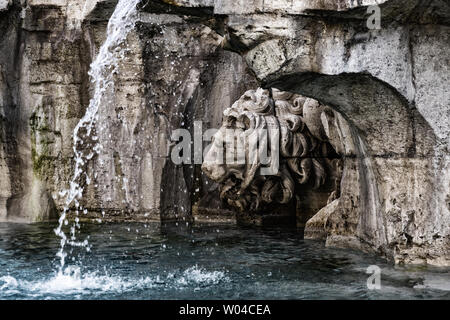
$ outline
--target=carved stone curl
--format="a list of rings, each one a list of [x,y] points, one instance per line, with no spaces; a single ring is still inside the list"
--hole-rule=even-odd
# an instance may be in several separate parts
[[[214,135],[212,145],[205,157],[202,169],[208,177],[221,185],[220,198],[231,206],[242,212],[258,212],[273,204],[287,204],[293,199],[301,186],[317,189],[324,185],[327,179],[327,168],[335,166],[338,159],[329,159],[329,154],[335,152],[327,140],[319,119],[314,120],[314,108],[320,107],[319,103],[315,100],[287,92],[282,92],[276,89],[266,90],[260,89],[247,91],[241,98],[223,112],[223,123],[219,131]],[[233,148],[238,153],[236,149],[240,142],[244,147],[245,161],[232,163],[223,160],[229,148]],[[266,147],[269,163],[263,165],[258,161],[251,161],[252,156],[255,152],[255,145]],[[277,171],[269,175],[262,175],[261,171],[264,166],[269,167],[273,165],[272,152],[278,152],[279,166]],[[269,137],[262,142],[254,143],[257,136],[258,129],[266,129]],[[305,123],[304,115],[309,117],[314,135]],[[308,108],[308,114],[304,114],[304,108]],[[274,144],[274,138],[279,139],[278,143]],[[336,197],[335,191],[332,197]]]

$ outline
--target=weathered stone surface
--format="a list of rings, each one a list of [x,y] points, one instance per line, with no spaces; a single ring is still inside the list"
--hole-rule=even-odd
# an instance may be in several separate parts
[[[0,11],[6,11],[6,10],[12,2],[11,0],[0,0]]]
[[[304,13],[310,10],[342,11],[374,5],[379,5],[389,1],[390,0],[380,0],[382,1],[372,0],[355,1],[349,0],[297,0],[242,0],[215,0],[215,13],[220,14],[247,14],[261,12],[277,12],[291,14],[299,14]]]
[[[305,239],[313,239],[326,240],[328,235],[326,231],[327,224],[329,216],[337,211],[339,207],[339,199],[336,199],[331,203],[323,208],[318,212],[310,219],[307,221],[305,229],[304,234]]]
[[[324,232],[327,244],[354,247],[378,252],[398,262],[450,265],[450,146],[449,67],[450,3],[442,0],[286,1],[201,0],[159,1],[141,2],[141,22],[127,40],[129,50],[120,67],[114,101],[100,111],[101,123],[106,126],[100,138],[106,150],[90,162],[87,171],[97,177],[86,186],[83,204],[91,217],[100,217],[103,210],[109,219],[191,219],[191,209],[218,216],[223,212],[230,218],[229,208],[207,195],[216,194],[218,186],[202,175],[199,165],[174,166],[168,157],[173,142],[170,137],[173,130],[183,126],[193,132],[195,119],[203,119],[203,130],[220,127],[222,112],[248,90],[261,86],[272,87],[313,98],[330,107],[315,113],[314,108],[305,121],[322,121],[313,134],[326,139],[344,159],[339,201],[328,208],[319,194],[316,208],[295,208],[313,214],[322,209],[327,215]],[[116,0],[85,1],[65,0],[0,0],[0,221],[33,221],[55,217],[64,202],[59,192],[66,188],[73,169],[71,133],[89,102],[89,65],[105,38],[106,23],[116,4]],[[380,30],[367,30],[367,6],[380,4],[382,21]],[[234,53],[223,51],[221,47],[240,53],[242,57]],[[301,226],[307,222],[300,219],[296,223]]]
[[[425,262],[437,264],[448,264],[450,237],[450,213],[445,198],[448,193],[450,174],[448,170],[449,126],[448,71],[449,52],[448,43],[449,4],[440,2],[439,14],[432,13],[438,2],[408,1],[385,1],[381,7],[383,23],[381,30],[368,30],[364,16],[348,7],[332,12],[320,11],[326,8],[305,11],[306,15],[282,17],[285,27],[280,29],[278,20],[263,12],[277,12],[278,8],[248,11],[246,16],[234,15],[228,18],[228,47],[241,52],[259,80],[267,85],[312,97],[340,112],[350,125],[353,143],[345,142],[346,148],[354,150],[355,158],[345,158],[339,208],[328,219],[328,244],[367,247],[383,253],[399,262]],[[389,204],[395,202],[395,211]],[[403,13],[397,9],[403,5]],[[238,9],[228,13],[238,13]]]
[[[170,159],[171,132],[181,127],[193,130],[193,122],[200,118],[208,127],[220,122],[222,110],[247,89],[256,84],[252,76],[247,74],[246,67],[241,57],[229,52],[218,51],[222,38],[211,29],[198,21],[187,21],[175,14],[155,14],[143,12],[135,31],[130,34],[126,42],[127,52],[120,64],[113,100],[99,111],[98,139],[104,149],[89,162],[85,169],[91,181],[80,181],[85,190],[80,204],[86,211],[86,217],[120,220],[192,220],[191,213],[192,205],[215,186],[200,175],[199,166],[175,166]],[[56,217],[56,211],[63,208],[65,196],[59,193],[67,188],[73,169],[73,131],[89,102],[89,66],[105,38],[106,25],[117,1],[39,1],[29,1],[27,7],[22,8],[17,0],[5,14],[7,20],[1,20],[0,81],[1,138],[0,171],[2,186],[0,197],[0,219],[10,221],[34,221]],[[17,48],[8,51],[2,48]]]

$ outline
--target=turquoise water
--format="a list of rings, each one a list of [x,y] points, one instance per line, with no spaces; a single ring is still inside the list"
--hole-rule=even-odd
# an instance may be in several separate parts
[[[154,224],[83,224],[78,239],[89,239],[90,253],[84,248],[72,248],[63,273],[57,274],[59,260],[54,256],[59,247],[59,240],[53,232],[54,224],[5,224],[0,224],[0,299],[395,299],[450,299],[450,268],[396,267],[374,256],[350,250],[327,248],[321,242],[302,240],[296,230],[247,228],[235,226],[161,226]],[[378,265],[381,269],[381,290],[367,290],[367,268],[371,265]]]

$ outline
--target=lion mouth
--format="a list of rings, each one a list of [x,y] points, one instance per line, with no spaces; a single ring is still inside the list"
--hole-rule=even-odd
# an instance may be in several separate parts
[[[234,175],[231,175],[226,179],[221,191],[220,197],[222,200],[227,199],[234,200],[238,200],[241,196],[241,188],[242,180],[238,178]]]

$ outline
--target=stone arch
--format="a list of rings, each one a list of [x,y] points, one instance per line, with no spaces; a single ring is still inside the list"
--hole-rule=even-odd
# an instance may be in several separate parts
[[[412,249],[413,237],[424,236],[427,226],[419,225],[427,219],[440,215],[430,204],[434,201],[433,194],[436,184],[433,155],[436,138],[430,126],[410,103],[391,86],[367,74],[353,74],[327,75],[308,73],[306,74],[285,76],[265,85],[308,96],[330,106],[346,120],[351,137],[342,140],[344,153],[344,167],[341,185],[341,196],[338,203],[334,203],[323,209],[308,223],[306,233],[311,237],[325,237],[328,245],[356,247],[379,252],[391,258],[402,259],[395,254],[402,250]],[[327,115],[323,115],[322,120],[324,124],[336,122]],[[322,228],[323,232],[316,233]]]

